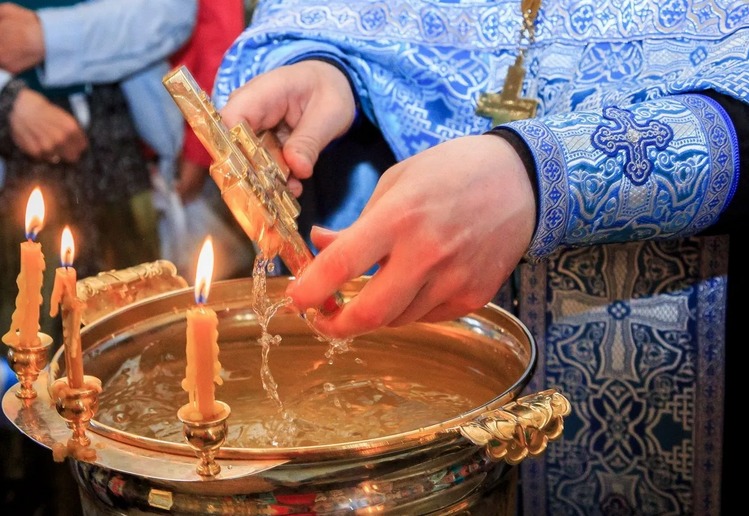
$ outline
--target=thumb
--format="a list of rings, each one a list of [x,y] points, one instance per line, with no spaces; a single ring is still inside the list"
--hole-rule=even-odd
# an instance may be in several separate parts
[[[300,179],[304,179],[312,175],[312,169],[322,151],[329,143],[345,134],[353,124],[355,116],[355,101],[345,76],[330,64],[310,61],[311,66],[322,67],[328,73],[332,71],[332,75],[325,75],[326,79],[332,81],[313,91],[307,100],[296,123],[289,123],[293,128],[284,144],[284,157],[291,168]]]
[[[350,128],[354,116],[342,116],[343,108],[330,102],[315,99],[310,102],[286,140],[283,146],[284,158],[297,177],[301,179],[305,179],[311,176],[314,165],[317,161],[321,152],[330,142],[344,134]]]
[[[314,246],[320,250],[324,249],[334,241],[335,241],[340,232],[314,225],[311,230],[310,238]]]
[[[329,141],[324,141],[313,135],[303,132],[303,129],[297,128],[291,134],[283,146],[283,156],[285,161],[293,172],[295,177],[299,179],[308,179],[312,174],[313,168],[322,150]]]

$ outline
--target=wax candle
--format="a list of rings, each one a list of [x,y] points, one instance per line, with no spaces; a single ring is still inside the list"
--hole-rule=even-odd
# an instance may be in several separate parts
[[[76,286],[77,273],[73,266],[74,254],[75,250],[73,237],[69,227],[65,226],[61,239],[61,267],[56,269],[55,278],[51,299],[50,315],[53,317],[57,316],[60,306],[62,317],[64,353],[69,388],[83,388],[83,369],[82,352],[80,332],[81,318],[84,303],[77,297]]]
[[[18,292],[16,299],[16,307],[11,319],[11,325],[9,331],[1,338],[6,344],[16,347],[35,347],[41,344],[38,333],[40,328],[39,323],[40,307],[43,301],[41,291],[45,263],[40,243],[35,241],[36,237],[43,226],[45,213],[45,208],[41,190],[37,187],[32,192],[27,203],[25,221],[26,241],[20,244],[20,271],[17,278]]]
[[[186,376],[182,382],[182,388],[189,393],[189,402],[193,410],[189,411],[188,417],[198,420],[212,419],[220,410],[220,406],[215,403],[215,384],[222,384],[220,375],[221,365],[218,359],[218,320],[215,311],[205,306],[210,288],[214,259],[212,241],[209,236],[204,243],[199,256],[196,275],[195,292],[196,306],[187,310],[186,316],[187,323],[186,334]]]

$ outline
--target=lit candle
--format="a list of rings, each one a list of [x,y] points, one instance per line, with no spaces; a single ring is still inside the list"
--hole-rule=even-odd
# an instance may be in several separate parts
[[[189,309],[186,314],[187,323],[186,334],[186,376],[182,382],[182,388],[189,393],[189,404],[192,408],[187,415],[190,419],[201,420],[210,420],[222,409],[215,402],[215,384],[223,384],[220,375],[221,365],[218,359],[218,320],[215,311],[205,306],[209,292],[213,270],[214,255],[211,237],[207,237],[200,252],[197,267],[195,289],[196,307]]]
[[[80,333],[81,317],[84,304],[77,296],[76,287],[76,270],[72,267],[74,258],[75,247],[72,234],[68,226],[64,227],[61,239],[61,266],[56,269],[55,279],[51,299],[50,316],[55,317],[58,313],[58,307],[61,307],[63,331],[63,339],[66,369],[69,388],[83,388],[83,365]]]
[[[39,336],[39,321],[40,307],[43,301],[41,290],[45,265],[40,243],[35,241],[36,237],[43,226],[45,213],[45,208],[41,190],[37,187],[32,192],[27,203],[25,221],[26,241],[20,244],[20,255],[21,261],[17,284],[19,289],[16,300],[16,309],[12,315],[10,330],[3,336],[2,341],[9,345],[16,347],[36,347],[41,344]]]

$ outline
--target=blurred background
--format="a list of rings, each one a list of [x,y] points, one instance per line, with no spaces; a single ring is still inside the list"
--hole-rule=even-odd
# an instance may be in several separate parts
[[[175,217],[194,217],[196,212],[204,215],[197,226],[184,228],[188,241],[202,242],[206,232],[219,233],[216,244],[219,249],[224,245],[224,256],[232,259],[216,265],[220,268],[214,280],[251,275],[254,252],[252,245],[228,212],[207,172],[210,163],[207,154],[186,125],[183,134],[174,139],[182,144],[169,158],[158,149],[158,129],[155,140],[147,134],[148,128],[139,123],[135,112],[144,107],[136,104],[130,106],[138,135],[137,147],[143,153],[138,158],[152,178],[152,191],[160,233],[160,258],[169,253],[175,238],[169,223]],[[28,76],[35,68],[17,72],[5,70],[0,60],[0,196],[5,195],[0,203],[0,273],[4,276],[0,288],[0,336],[9,330],[17,293],[16,278],[19,273],[19,244],[23,239],[23,218],[27,196],[22,199],[14,191],[20,181],[14,175],[19,160],[25,159],[39,166],[40,174],[58,170],[69,172],[85,161],[86,151],[115,155],[121,149],[94,142],[95,135],[83,132],[89,139],[89,147],[79,155],[64,157],[61,165],[59,156],[31,155],[17,138],[17,129],[7,115],[10,111],[21,112],[18,104],[28,83],[16,80]],[[0,415],[0,514],[11,516],[79,516],[82,511],[77,485],[70,471],[69,461],[54,462],[51,451],[23,434],[8,420],[3,411]],[[211,92],[213,79],[224,52],[250,20],[255,1],[250,0],[198,0],[194,28],[177,50],[159,57],[165,66],[187,65],[203,89]],[[0,12],[0,50],[19,44],[18,36],[27,22],[38,29],[53,30],[51,24],[40,24],[38,17],[42,9],[70,9],[69,19],[76,20],[78,8],[90,2],[74,0],[17,0],[11,8]],[[22,99],[34,98],[39,101],[29,115],[35,126],[46,131],[44,113],[76,117],[82,128],[87,129],[86,116],[67,91],[62,99],[47,94],[42,88]],[[51,283],[45,275],[41,330],[55,337],[54,354],[61,341],[60,318],[50,318],[48,300]],[[0,344],[0,394],[4,395],[18,380],[6,361],[8,346]],[[57,268],[59,240],[52,239],[51,245],[43,242],[47,274]],[[122,249],[124,260],[112,261],[118,268],[142,263],[138,249]],[[190,276],[194,263],[179,264],[179,272],[191,285],[195,279]],[[86,277],[85,261],[82,255],[78,278]],[[150,85],[155,91],[162,87],[158,74]],[[158,205],[159,195],[169,197],[169,205]],[[92,0],[92,4],[121,3],[114,0]],[[53,204],[59,201],[54,193],[44,201]],[[117,241],[117,234],[105,234],[105,240]],[[123,79],[114,86],[121,85],[130,74],[123,69]],[[87,269],[92,273],[110,268]],[[89,106],[95,118],[97,106]]]

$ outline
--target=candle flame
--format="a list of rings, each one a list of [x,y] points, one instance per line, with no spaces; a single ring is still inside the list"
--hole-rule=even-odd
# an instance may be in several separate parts
[[[26,238],[30,240],[34,240],[43,226],[45,215],[45,209],[43,197],[40,188],[36,186],[30,195],[27,203],[25,219],[25,226]]]
[[[68,225],[66,225],[62,231],[60,252],[61,264],[65,267],[72,267],[75,255],[75,246],[72,233]]]
[[[198,259],[196,275],[195,290],[195,298],[197,304],[204,304],[207,300],[211,284],[214,265],[214,253],[213,248],[212,239],[209,235],[205,240]]]

